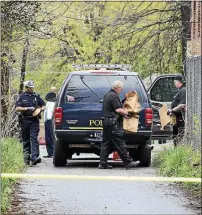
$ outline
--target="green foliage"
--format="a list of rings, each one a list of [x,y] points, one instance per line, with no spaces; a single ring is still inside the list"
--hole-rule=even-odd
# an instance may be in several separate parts
[[[52,85],[59,86],[66,76],[65,73],[71,71],[70,64],[100,63],[125,63],[133,65],[133,70],[137,72],[144,78],[152,73],[157,73],[161,74],[170,73],[178,73],[182,72],[181,37],[181,29],[180,10],[179,3],[174,2],[170,3],[164,2],[84,2],[50,2],[44,2],[40,4],[40,9],[36,14],[34,31],[24,32],[24,36],[28,35],[30,45],[26,67],[26,80],[32,78],[35,82],[37,87],[36,90],[42,93]],[[17,43],[13,44],[13,50],[17,60],[15,66],[18,71],[20,71],[23,46],[23,39],[21,44]],[[13,81],[15,88],[18,88],[19,82],[19,74]],[[40,31],[42,26],[48,34]],[[45,75],[50,72],[50,75]]]
[[[4,42],[0,45],[3,47],[6,43],[9,47],[9,44],[7,44],[11,42],[11,38],[13,40],[19,40],[19,38],[23,36],[24,32],[35,28],[35,16],[39,10],[40,4],[39,2],[33,2],[7,1],[3,1],[1,4],[1,42]]]
[[[5,173],[19,173],[24,167],[23,153],[22,146],[18,141],[14,139],[9,138],[7,139],[2,140],[1,144],[2,150],[2,172]],[[15,179],[11,179],[3,178],[1,181],[1,208],[2,212],[4,212],[9,209],[10,205],[10,197],[12,192],[12,188],[14,184],[16,181]]]
[[[175,148],[165,148],[164,151],[158,152],[153,161],[153,165],[158,168],[159,174],[163,176],[174,177],[182,177],[193,178],[191,177],[201,178],[201,152],[199,151],[194,151],[191,146],[186,145],[182,145]],[[201,184],[199,183],[190,183],[190,182],[183,183],[183,187],[184,186],[191,189],[197,190],[201,189]]]

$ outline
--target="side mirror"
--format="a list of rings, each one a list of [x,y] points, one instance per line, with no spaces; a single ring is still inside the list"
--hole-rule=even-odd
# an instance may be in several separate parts
[[[45,98],[47,101],[54,102],[56,101],[56,94],[52,92],[49,92],[46,96]]]

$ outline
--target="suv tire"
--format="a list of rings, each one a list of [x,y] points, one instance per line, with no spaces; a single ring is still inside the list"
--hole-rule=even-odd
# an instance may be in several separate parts
[[[139,154],[140,152],[140,166],[147,167],[149,167],[151,164],[151,148],[147,145],[144,146],[146,147],[140,148]]]
[[[141,160],[140,159],[140,157],[139,152],[140,154],[139,149],[131,149],[130,151],[129,149],[129,154],[131,158],[135,161]]]
[[[63,148],[63,143],[61,141],[57,140],[55,142],[54,150],[53,163],[55,167],[65,166],[67,163],[65,155]]]

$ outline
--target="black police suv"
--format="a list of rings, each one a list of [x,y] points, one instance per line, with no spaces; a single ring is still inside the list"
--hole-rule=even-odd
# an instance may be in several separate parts
[[[144,85],[139,77],[137,73],[126,71],[119,71],[116,66],[114,70],[105,68],[83,71],[77,71],[69,73],[61,88],[57,99],[54,116],[54,131],[56,140],[53,161],[55,167],[62,166],[67,164],[67,159],[71,159],[74,152],[78,155],[81,153],[94,153],[99,156],[100,152],[101,141],[96,141],[97,140],[101,140],[102,134],[102,101],[104,95],[108,92],[111,87],[111,84],[116,80],[121,80],[124,84],[124,89],[120,95],[120,100],[124,99],[125,93],[131,91],[137,91],[139,95],[139,101],[141,105],[141,109],[139,121],[138,133],[124,133],[124,137],[130,156],[135,160],[140,160],[142,166],[148,167],[151,163],[151,152],[152,148],[151,146],[152,126],[153,112]]]

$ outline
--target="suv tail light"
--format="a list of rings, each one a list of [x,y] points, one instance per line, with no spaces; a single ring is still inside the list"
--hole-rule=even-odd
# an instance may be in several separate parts
[[[54,114],[55,120],[55,124],[57,125],[62,124],[63,114],[63,109],[60,107],[56,107],[58,108],[55,108]]]
[[[153,121],[153,110],[150,108],[146,108],[145,111],[145,122],[146,126],[151,126]]]

